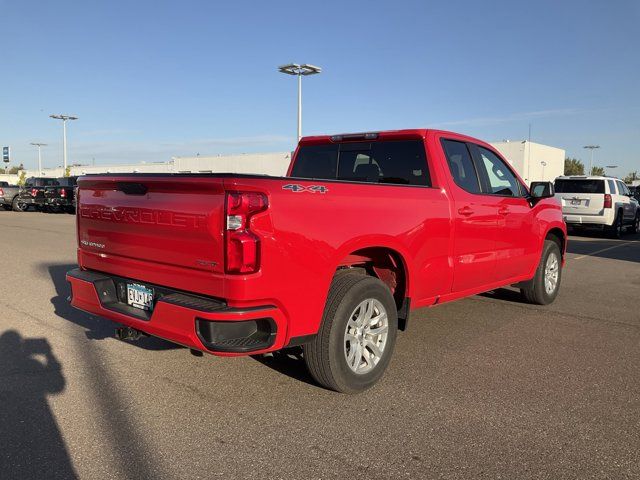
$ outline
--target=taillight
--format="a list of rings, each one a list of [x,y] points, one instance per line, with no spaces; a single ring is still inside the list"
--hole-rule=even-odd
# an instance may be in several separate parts
[[[61,198],[66,198],[66,190],[64,188],[60,188],[62,189],[59,189],[59,193]]]
[[[4,192],[2,188],[0,188],[0,196],[4,196]]]
[[[260,269],[260,239],[251,231],[250,222],[252,216],[267,209],[269,204],[266,195],[256,192],[227,192],[226,197],[226,223],[225,238],[226,248],[225,269],[227,273],[254,273]]]
[[[604,208],[612,208],[612,198],[610,194],[605,194],[604,197]]]
[[[31,195],[32,197],[36,197],[38,192],[39,191],[35,188],[31,189]]]

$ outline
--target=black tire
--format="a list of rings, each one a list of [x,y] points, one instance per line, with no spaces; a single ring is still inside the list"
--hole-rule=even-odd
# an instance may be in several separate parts
[[[541,260],[536,270],[534,278],[525,284],[521,289],[522,296],[528,303],[540,305],[546,305],[552,303],[558,295],[561,282],[562,272],[562,258],[559,246],[556,242],[549,240],[545,240]],[[545,272],[548,260],[553,254],[557,262],[557,281],[553,290],[548,292],[545,286]]]
[[[11,205],[3,204],[3,206],[4,210],[9,211],[13,210]]]
[[[624,228],[623,217],[622,212],[619,211],[617,214],[613,223],[608,229],[609,236],[614,239],[620,239],[624,232]]]
[[[17,212],[21,212],[26,210],[25,205],[20,203],[18,198],[17,196],[13,198],[12,203],[12,210]]]
[[[640,211],[636,213],[636,216],[633,223],[629,228],[628,232],[635,234],[640,232]]]
[[[335,276],[329,292],[319,332],[313,340],[303,346],[305,363],[312,377],[322,386],[339,392],[351,394],[361,392],[371,387],[381,378],[389,363],[394,349],[397,333],[397,311],[395,301],[388,287],[380,280],[370,276],[354,273],[342,273]],[[367,299],[377,300],[386,310],[388,322],[386,343],[377,363],[367,373],[357,373],[349,367],[346,356],[345,335],[348,322],[360,304]]]

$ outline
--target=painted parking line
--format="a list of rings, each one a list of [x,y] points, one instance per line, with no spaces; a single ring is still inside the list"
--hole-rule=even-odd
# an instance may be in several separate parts
[[[609,247],[585,254],[580,255],[571,259],[572,260],[578,260],[583,259],[587,257],[592,256],[608,251],[621,247],[635,243],[639,242],[634,240],[635,241],[629,241],[625,242]]]

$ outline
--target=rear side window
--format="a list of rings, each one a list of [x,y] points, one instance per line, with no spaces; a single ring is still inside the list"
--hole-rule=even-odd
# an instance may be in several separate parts
[[[590,180],[586,179],[582,180],[566,179],[558,179],[555,183],[555,191],[558,193],[571,193],[594,194],[604,194],[605,192],[604,180]]]
[[[442,143],[450,170],[456,184],[465,190],[471,193],[481,193],[478,177],[476,170],[466,143],[452,140],[443,139]]]
[[[625,184],[619,181],[616,183],[618,184],[618,188],[619,194],[624,195],[628,195],[630,194]]]
[[[392,141],[348,143],[314,146],[305,146],[301,147],[292,171],[292,177],[352,181],[372,183],[383,183],[403,185],[410,185],[431,186],[431,181],[427,165],[425,150],[422,141],[415,141]]]
[[[609,188],[609,193],[613,194],[617,193],[616,192],[615,182],[612,180],[607,180],[607,181]]]

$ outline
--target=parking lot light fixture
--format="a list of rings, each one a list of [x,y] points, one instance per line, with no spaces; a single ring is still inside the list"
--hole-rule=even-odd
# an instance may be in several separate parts
[[[598,145],[587,145],[583,147],[585,149],[589,149],[591,153],[590,158],[590,166],[589,170],[588,175],[591,175],[592,174],[593,166],[593,152],[595,149],[599,149],[601,147]]]
[[[43,146],[47,146],[47,144],[35,142],[31,142],[30,145],[37,146],[38,148],[38,174],[42,176],[42,167],[41,148]]]
[[[297,124],[297,134],[298,140],[302,137],[302,83],[301,78],[304,76],[318,74],[322,71],[321,67],[309,64],[300,64],[292,63],[285,65],[279,66],[278,69],[281,73],[297,76],[298,78],[298,101]]]
[[[67,165],[67,151],[66,130],[66,124],[67,120],[76,120],[79,118],[71,115],[55,114],[51,114],[50,118],[62,120],[63,124],[63,165],[64,173],[66,173]]]

